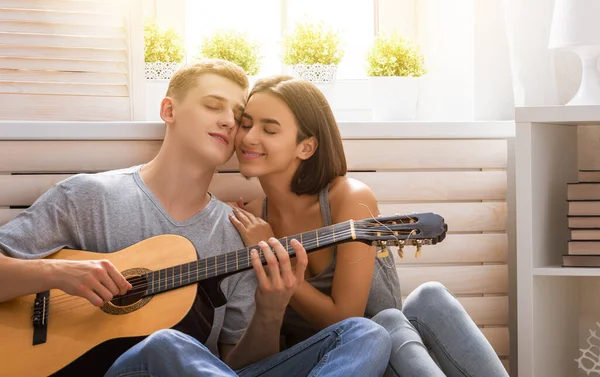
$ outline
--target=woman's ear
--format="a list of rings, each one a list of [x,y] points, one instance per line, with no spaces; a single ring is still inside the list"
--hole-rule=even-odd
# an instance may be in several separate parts
[[[173,124],[175,120],[173,105],[173,100],[169,97],[165,97],[161,102],[160,111],[160,115],[162,120],[167,124]]]
[[[318,147],[318,143],[315,137],[311,135],[311,137],[304,139],[299,145],[299,155],[300,159],[305,160],[309,159],[316,151]]]

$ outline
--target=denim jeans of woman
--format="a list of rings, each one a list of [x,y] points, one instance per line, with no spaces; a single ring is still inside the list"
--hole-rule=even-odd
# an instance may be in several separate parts
[[[405,300],[402,311],[395,309],[383,310],[371,319],[381,325],[390,333],[392,348],[389,367],[386,376],[403,377],[437,377],[441,376],[458,377],[508,377],[507,372],[491,345],[455,297],[440,283],[431,282],[419,286]]]

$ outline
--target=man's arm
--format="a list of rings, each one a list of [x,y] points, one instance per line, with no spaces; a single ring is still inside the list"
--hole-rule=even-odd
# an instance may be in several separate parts
[[[7,257],[0,253],[0,303],[20,296],[40,292],[51,289],[60,289],[69,294],[84,297],[96,306],[100,306],[106,301],[110,301],[115,295],[124,294],[131,288],[131,284],[127,282],[110,261],[105,260],[97,261],[70,261],[43,259],[23,260]]]
[[[304,273],[308,262],[306,251],[298,241],[293,239],[290,243],[295,251],[297,260],[295,270],[292,269],[288,253],[276,239],[270,239],[269,244],[274,248],[277,258],[266,243],[262,242],[259,245],[267,263],[266,272],[255,249],[250,255],[259,285],[255,292],[256,308],[254,315],[247,329],[241,339],[235,346],[220,344],[221,359],[233,369],[238,369],[280,352],[280,331],[285,311],[291,297],[296,289],[304,280]]]
[[[50,289],[60,289],[69,294],[84,297],[97,306],[111,299],[115,294],[124,293],[132,287],[109,261],[67,261],[43,258],[63,248],[77,248],[80,242],[76,232],[77,222],[75,212],[75,205],[67,193],[66,184],[58,183],[50,188],[28,208],[11,221],[0,228],[0,303],[23,295],[36,293]]]
[[[0,303],[23,295],[41,292],[52,288],[47,280],[48,270],[48,263],[44,260],[21,260],[4,256],[0,252]]]

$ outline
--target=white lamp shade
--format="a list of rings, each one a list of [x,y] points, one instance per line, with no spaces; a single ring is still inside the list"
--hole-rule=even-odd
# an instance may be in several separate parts
[[[578,46],[587,46],[600,45],[600,0],[555,0],[554,10],[549,44],[549,48],[556,48]]]

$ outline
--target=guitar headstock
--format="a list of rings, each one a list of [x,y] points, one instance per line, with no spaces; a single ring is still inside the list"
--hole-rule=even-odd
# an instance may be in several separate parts
[[[356,240],[369,244],[382,247],[389,246],[397,246],[401,248],[406,245],[416,245],[419,252],[422,245],[433,245],[444,240],[447,230],[447,225],[442,217],[433,213],[419,213],[407,215],[398,215],[360,220],[354,222]]]

